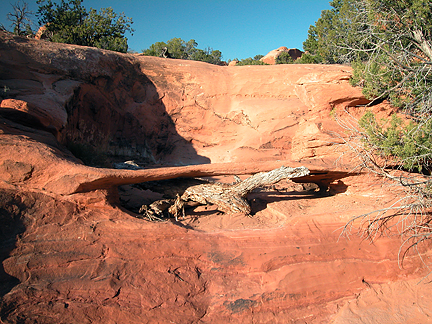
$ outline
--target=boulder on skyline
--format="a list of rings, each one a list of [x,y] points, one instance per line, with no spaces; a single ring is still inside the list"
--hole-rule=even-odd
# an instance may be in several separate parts
[[[277,57],[278,57],[284,52],[288,52],[294,61],[301,57],[304,52],[299,50],[300,49],[292,48],[288,49],[287,47],[283,46],[271,51],[266,55],[259,60],[263,62],[271,65],[275,65]]]

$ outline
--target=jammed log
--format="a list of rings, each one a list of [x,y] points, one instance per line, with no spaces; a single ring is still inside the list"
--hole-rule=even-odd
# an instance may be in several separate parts
[[[305,167],[292,168],[283,166],[268,172],[260,172],[242,181],[238,177],[235,183],[231,184],[221,183],[211,183],[192,186],[186,189],[182,195],[177,195],[177,199],[173,200],[172,204],[168,209],[169,214],[177,218],[181,212],[184,216],[184,205],[190,201],[201,204],[211,204],[216,205],[218,210],[227,213],[239,213],[250,214],[251,210],[250,206],[245,198],[248,193],[257,188],[277,183],[283,179],[289,179],[307,176],[310,171]],[[145,215],[151,219],[160,216],[162,212],[160,205],[156,202],[149,206],[143,206],[141,210]]]
[[[224,175],[237,175],[254,174],[260,172],[267,172],[283,165],[289,164],[293,167],[301,166],[300,163],[289,160],[282,160],[278,161],[272,161],[221,163],[180,166],[133,170],[104,169],[91,167],[68,162],[61,168],[61,172],[50,177],[41,186],[45,190],[59,194],[66,195],[100,189],[105,189],[127,184],[134,184],[152,181],[157,181],[185,177],[189,178],[194,177],[208,177]],[[311,172],[308,176],[297,178],[298,182],[316,183],[324,186],[333,181],[350,175],[349,170],[344,168],[338,168],[333,165],[328,165],[323,163],[308,161],[303,161]]]

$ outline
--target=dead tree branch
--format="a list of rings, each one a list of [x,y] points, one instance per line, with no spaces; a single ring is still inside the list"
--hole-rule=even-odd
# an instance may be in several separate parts
[[[171,205],[168,209],[169,214],[177,218],[180,214],[184,214],[184,206],[190,202],[201,204],[212,204],[217,206],[218,210],[227,213],[239,213],[250,214],[251,210],[250,206],[245,198],[247,194],[256,188],[277,183],[281,180],[302,177],[309,175],[309,170],[305,167],[290,168],[283,166],[268,172],[260,172],[242,181],[239,178],[234,184],[218,183],[211,183],[192,186],[186,189],[182,195],[177,195],[176,199],[172,201]],[[148,207],[142,207],[142,210],[150,219],[161,215],[160,204],[157,204],[158,210],[151,208],[154,203]]]

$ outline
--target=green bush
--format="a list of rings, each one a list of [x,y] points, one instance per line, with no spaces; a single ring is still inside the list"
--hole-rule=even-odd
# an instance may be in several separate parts
[[[307,53],[303,53],[301,57],[297,59],[294,63],[297,64],[317,64],[321,62],[321,60],[318,56],[314,55],[312,55],[306,52]]]
[[[157,42],[153,44],[147,49],[142,50],[142,54],[149,56],[160,56],[164,48],[168,48],[167,49],[171,58],[192,60],[205,62],[218,65],[222,63],[222,53],[218,50],[214,50],[210,47],[203,50],[197,48],[198,43],[193,39],[186,42],[180,38],[174,38],[166,42]]]
[[[323,11],[315,25],[310,27],[308,37],[303,45],[307,53],[300,60],[324,63],[350,63],[353,68],[353,75],[350,81],[352,85],[362,87],[363,94],[373,102],[387,100],[402,113],[405,113],[411,123],[403,123],[394,116],[388,123],[387,127],[375,121],[370,112],[360,120],[373,146],[385,155],[391,155],[400,160],[404,167],[411,170],[429,168],[431,164],[431,155],[428,151],[431,147],[430,138],[432,106],[432,28],[432,2],[428,0],[399,1],[395,0],[335,0],[330,2],[332,9]]]
[[[119,15],[115,13],[111,7],[102,9],[98,12],[94,9],[90,9],[89,13],[82,5],[83,0],[61,0],[60,4],[54,3],[50,0],[39,0],[36,2],[40,5],[38,9],[39,23],[46,26],[51,36],[50,40],[55,42],[95,47],[110,50],[126,53],[128,49],[127,40],[124,34],[128,31],[132,32],[131,24],[133,23],[131,18],[126,17],[123,13]]]
[[[276,58],[275,63],[278,64],[293,64],[294,62],[294,60],[288,52],[283,52]]]
[[[241,60],[235,59],[239,62],[235,65],[237,66],[254,65],[269,65],[259,60],[264,56],[262,55],[257,55],[252,58],[251,57],[244,59]]]
[[[416,170],[420,172],[431,169],[432,163],[432,119],[428,118],[426,122],[420,123],[415,123],[412,121],[405,123],[394,114],[390,120],[377,121],[375,115],[369,111],[359,120],[359,125],[365,132],[364,143],[366,147],[375,151],[384,158],[394,158],[396,163],[400,163],[405,168],[410,171]]]
[[[363,41],[361,32],[363,28],[358,28],[358,21],[364,18],[363,12],[364,0],[334,0],[329,2],[333,9],[322,11],[320,18],[316,21],[315,25],[311,25],[308,31],[308,36],[303,45],[304,50],[308,52],[310,57],[308,59],[314,63],[325,63],[329,64],[338,63],[348,63],[360,57],[366,57],[361,52],[350,50],[353,46],[365,48],[369,45]]]

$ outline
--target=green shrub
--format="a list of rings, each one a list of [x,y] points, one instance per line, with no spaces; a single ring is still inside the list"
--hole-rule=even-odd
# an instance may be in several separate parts
[[[157,42],[153,44],[147,49],[142,50],[142,54],[149,56],[160,56],[164,48],[168,48],[167,49],[171,58],[178,59],[185,59],[190,60],[201,61],[209,63],[218,65],[222,63],[222,55],[221,51],[213,49],[209,47],[203,50],[197,48],[198,43],[193,39],[186,42],[180,38],[174,38],[166,42]]]
[[[322,60],[323,59],[316,55],[312,55],[306,52],[307,53],[303,53],[301,57],[297,59],[294,63],[297,64],[319,64]]]
[[[46,26],[51,35],[50,40],[55,42],[95,47],[110,50],[126,53],[128,49],[127,38],[124,36],[127,31],[134,32],[131,27],[132,19],[127,17],[122,13],[117,15],[111,7],[102,9],[98,12],[91,8],[88,13],[82,5],[83,0],[61,0],[60,4],[51,2],[53,0],[38,0],[39,7],[37,14],[39,17],[39,23]]]
[[[294,60],[288,52],[283,52],[276,58],[275,63],[278,64],[293,64],[294,62]]]
[[[432,165],[432,119],[427,119],[427,121],[419,124],[412,121],[405,123],[394,114],[390,120],[377,121],[375,115],[369,111],[359,121],[359,125],[365,132],[364,144],[368,147],[384,157],[392,157],[405,168],[411,171],[417,169],[418,172],[429,170]]]
[[[259,60],[264,56],[262,55],[257,55],[252,58],[251,57],[244,59],[241,60],[235,59],[239,62],[235,65],[237,66],[254,65],[269,65]]]

